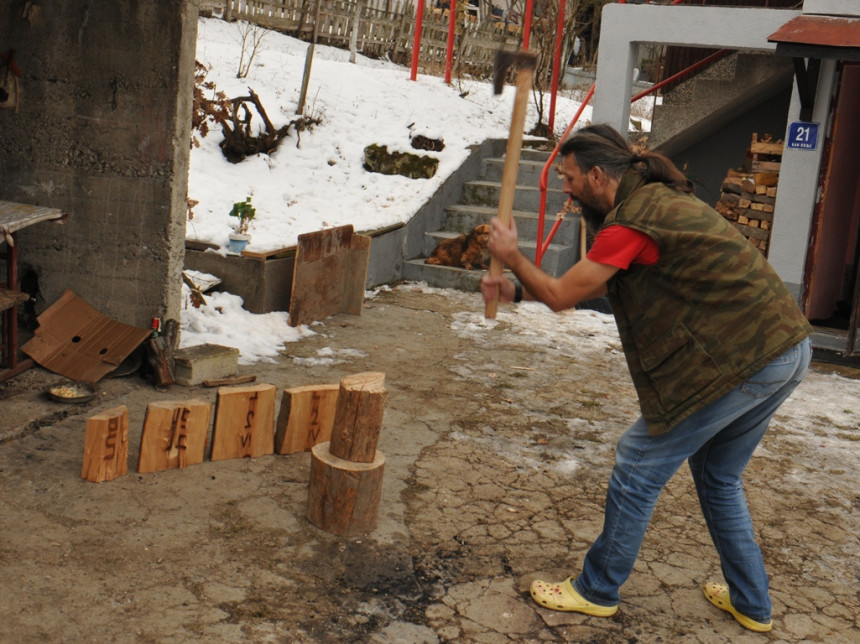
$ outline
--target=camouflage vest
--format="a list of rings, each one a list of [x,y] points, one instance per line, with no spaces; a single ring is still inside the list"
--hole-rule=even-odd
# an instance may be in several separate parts
[[[717,212],[693,196],[676,191],[659,182],[646,184],[636,172],[628,172],[618,189],[615,209],[606,216],[604,227],[617,223],[644,232],[657,241],[661,259],[653,266],[631,265],[628,270],[619,270],[608,283],[608,293],[644,419],[651,434],[661,434],[713,401],[717,400],[812,332],[798,305],[764,257]]]

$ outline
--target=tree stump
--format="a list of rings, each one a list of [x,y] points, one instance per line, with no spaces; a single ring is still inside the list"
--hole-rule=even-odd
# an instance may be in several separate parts
[[[317,527],[339,536],[357,536],[375,530],[381,493],[385,458],[379,451],[371,463],[355,463],[341,459],[331,454],[328,441],[313,447],[309,485],[308,520]]]
[[[95,482],[109,481],[127,473],[128,465],[128,409],[124,405],[104,411],[87,419],[82,477],[88,481]]]
[[[384,456],[377,449],[385,402],[384,373],[368,372],[345,377],[340,381],[331,440],[313,446],[309,487],[307,518],[315,526],[340,536],[354,536],[372,531],[376,526],[384,469]]]
[[[384,374],[377,372],[366,372],[344,377],[340,383],[330,448],[331,453],[338,458],[358,463],[369,463],[375,460],[378,442],[383,416],[386,393],[384,387]]]

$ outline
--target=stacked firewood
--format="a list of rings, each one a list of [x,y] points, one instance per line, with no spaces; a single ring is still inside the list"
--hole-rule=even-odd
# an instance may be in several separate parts
[[[720,199],[714,207],[727,219],[755,246],[767,257],[773,221],[779,171],[784,144],[780,141],[774,142],[769,135],[758,141],[758,134],[753,134],[752,140],[743,169],[738,170],[730,169],[722,184]]]

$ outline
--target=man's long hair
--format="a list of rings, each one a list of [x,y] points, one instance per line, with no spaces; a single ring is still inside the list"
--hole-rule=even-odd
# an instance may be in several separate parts
[[[573,153],[575,161],[582,172],[587,173],[592,167],[599,167],[609,175],[620,181],[628,170],[632,169],[638,172],[647,183],[660,182],[680,192],[693,193],[693,183],[664,155],[652,152],[635,153],[623,136],[608,124],[596,124],[578,130],[565,141],[559,150],[562,157]]]

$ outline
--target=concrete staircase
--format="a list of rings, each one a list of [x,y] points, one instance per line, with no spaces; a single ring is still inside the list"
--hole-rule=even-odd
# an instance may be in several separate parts
[[[416,256],[405,258],[400,275],[404,280],[423,281],[431,286],[476,291],[483,271],[430,265],[425,264],[425,260],[441,240],[454,237],[471,230],[479,224],[488,223],[497,213],[505,158],[496,154],[497,150],[488,149],[487,155],[480,160],[480,170],[477,177],[463,183],[459,202],[444,206],[445,214],[443,228],[424,232],[423,243]],[[536,253],[540,197],[539,181],[542,170],[551,153],[525,146],[521,153],[513,210],[519,236],[520,250],[533,261]],[[578,260],[580,216],[567,214],[542,259],[541,268],[552,275],[561,275]],[[551,169],[545,211],[544,238],[552,227],[567,198],[561,190],[561,182]]]
[[[662,105],[656,106],[649,138],[649,147],[671,156],[720,129],[739,115],[768,99],[792,82],[793,68],[791,59],[754,52],[738,51],[716,62],[665,94]]]

